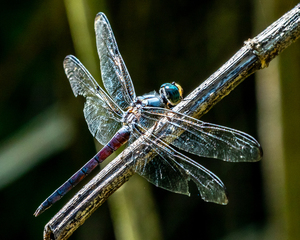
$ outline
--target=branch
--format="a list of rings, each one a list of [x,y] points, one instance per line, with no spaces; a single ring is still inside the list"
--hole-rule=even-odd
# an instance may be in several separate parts
[[[190,94],[177,106],[172,110],[197,118],[199,118],[207,112],[218,102],[227,95],[240,83],[246,78],[253,73],[268,66],[269,62],[285,49],[292,43],[298,39],[300,35],[300,3],[296,7],[287,13],[254,38],[246,41],[244,45],[234,56]],[[44,239],[55,239],[57,240],[66,239],[100,206],[105,202],[107,198],[129,179],[134,173],[134,168],[137,158],[141,161],[147,161],[154,157],[148,155],[152,153],[141,153],[145,150],[142,136],[133,143],[111,162],[81,190],[46,224],[44,231]],[[161,128],[155,134],[162,135],[167,129]]]

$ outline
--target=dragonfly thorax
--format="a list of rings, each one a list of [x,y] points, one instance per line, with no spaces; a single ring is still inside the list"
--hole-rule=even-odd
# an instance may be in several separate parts
[[[122,122],[130,125],[135,123],[139,121],[142,113],[143,108],[148,107],[154,107],[163,108],[168,107],[168,106],[162,98],[156,91],[152,91],[152,92],[145,94],[142,96],[138,96],[135,101],[132,102],[127,110],[123,116],[122,121]]]
[[[134,106],[130,106],[126,112],[125,113],[122,119],[122,122],[127,124],[130,125],[131,125],[138,121],[141,115],[141,110],[142,106],[141,104],[137,104]]]
[[[156,91],[152,91],[152,92],[145,94],[142,96],[138,96],[135,101],[131,104],[131,107],[135,107],[140,108],[149,106],[152,107],[165,107],[165,105],[161,97]]]

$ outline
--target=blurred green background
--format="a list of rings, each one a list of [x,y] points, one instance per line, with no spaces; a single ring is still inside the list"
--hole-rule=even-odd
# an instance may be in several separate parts
[[[95,143],[86,125],[82,112],[83,100],[74,97],[62,67],[63,58],[69,54],[76,55],[100,83],[99,61],[96,52],[93,21],[97,12],[103,11],[110,21],[123,57],[134,83],[138,96],[158,88],[162,83],[176,81],[182,85],[187,95],[242,47],[243,41],[255,36],[285,13],[296,5],[297,1],[238,0],[208,1],[132,1],[60,0],[32,1],[8,1],[1,4],[0,43],[0,80],[1,84],[0,103],[0,213],[1,239],[42,239],[43,227],[51,218],[83,185],[77,187],[50,209],[37,218],[32,216],[39,204],[96,153]],[[222,206],[202,201],[192,185],[192,197],[183,196],[157,188],[138,176],[134,176],[124,187],[90,217],[69,239],[207,239],[211,240],[254,239],[299,239],[300,233],[300,126],[300,83],[300,43],[296,42],[271,63],[270,67],[250,77],[201,119],[207,121],[234,128],[248,133],[258,139],[264,150],[264,159],[258,163],[225,163],[217,160],[192,157],[219,176],[225,184],[229,193],[229,205]]]

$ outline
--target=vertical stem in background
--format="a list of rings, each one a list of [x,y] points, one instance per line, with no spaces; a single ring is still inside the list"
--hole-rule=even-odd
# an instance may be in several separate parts
[[[93,17],[88,16],[87,11],[90,4],[92,6],[91,1],[77,0],[64,0],[65,7],[68,21],[73,42],[75,53],[69,53],[76,56],[85,66],[93,76],[99,84],[103,87],[101,80],[100,82],[99,60],[97,54],[96,48],[95,37],[93,29],[94,28]],[[83,239],[87,238],[91,240],[101,238],[101,234],[95,229],[95,231],[87,233],[85,232],[81,233],[79,238]],[[95,220],[89,222],[89,229],[95,227],[99,223]],[[95,140],[96,149],[101,148],[101,146]],[[88,159],[82,159],[82,161],[86,161]]]
[[[141,239],[145,240],[149,239],[162,239],[159,224],[159,219],[155,205],[155,202],[151,193],[150,184],[141,178],[136,177],[131,180],[131,184],[122,186],[121,188],[110,197],[108,201],[116,239],[119,240],[136,240]],[[86,8],[91,9],[89,2],[81,0],[64,0],[72,37],[75,51],[78,58],[87,68],[98,82],[100,86],[103,86],[100,76],[99,61],[96,48],[95,39],[95,34],[93,30],[94,26],[93,18],[86,15]],[[107,13],[106,9],[97,9],[97,12],[102,12]],[[101,164],[102,168],[109,162],[108,160]],[[112,159],[117,156],[118,151],[111,156]],[[103,0],[102,3],[97,2],[97,5],[105,5]],[[97,149],[101,148],[97,142]],[[92,236],[84,236],[88,239]]]
[[[262,163],[263,176],[265,195],[265,206],[267,217],[267,236],[275,240],[286,239],[286,225],[285,208],[286,204],[285,197],[285,179],[284,164],[282,130],[282,117],[280,80],[279,71],[279,62],[276,58],[270,65],[268,69],[256,73],[257,98],[258,106],[258,124],[260,140],[264,150],[264,155]]]
[[[263,179],[264,183],[266,211],[267,217],[267,223],[265,235],[267,239],[279,240],[286,239],[287,228],[286,217],[285,179],[284,162],[284,156],[282,110],[281,82],[279,68],[280,60],[281,56],[279,56],[271,62],[269,68],[257,72],[255,76],[256,80],[258,112],[258,118],[259,138],[264,150],[264,156],[262,162]],[[264,0],[259,0],[255,2],[254,35],[263,29],[276,18],[275,9],[276,4],[272,1]]]
[[[136,175],[130,178],[130,184],[125,184],[112,195],[109,197],[108,202],[109,205],[115,232],[115,238],[118,240],[151,240],[153,239],[158,240],[162,239],[160,225],[159,217],[157,213],[156,205],[152,195],[150,184],[139,176]]]
[[[284,156],[286,200],[287,231],[287,239],[292,240],[298,240],[300,235],[300,159],[300,80],[300,52],[299,43],[296,43],[284,54],[280,58],[281,63],[280,68],[282,92],[282,103],[283,107],[282,111],[283,127]],[[289,7],[288,3],[286,7]]]
[[[70,29],[75,50],[77,58],[82,62],[97,81],[100,82],[99,64],[99,60],[97,54],[95,42],[95,35],[93,30],[94,24],[92,20],[93,18],[88,17],[86,11],[86,6],[89,2],[82,0],[64,0],[67,16],[69,23]]]

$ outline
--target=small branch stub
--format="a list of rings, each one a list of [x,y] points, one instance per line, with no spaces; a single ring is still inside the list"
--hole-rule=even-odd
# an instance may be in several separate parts
[[[267,28],[264,31],[254,38],[249,40],[245,41],[245,45],[252,49],[254,54],[260,59],[261,63],[261,68],[266,68],[269,64],[269,62],[279,54],[291,44],[296,41],[299,37],[300,26],[299,23],[300,19],[299,18],[299,13],[300,3],[296,7],[284,15],[279,19]]]

